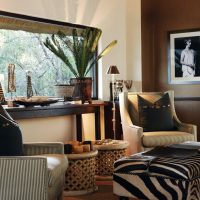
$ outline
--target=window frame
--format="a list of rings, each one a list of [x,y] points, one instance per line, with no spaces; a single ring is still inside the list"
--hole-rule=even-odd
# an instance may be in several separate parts
[[[79,24],[75,24],[67,22],[54,20],[50,19],[43,18],[30,16],[26,15],[13,13],[4,11],[0,11],[0,24],[1,22],[1,18],[5,18],[6,20],[6,17],[16,19],[24,20],[25,23],[27,21],[32,22],[37,23],[37,22],[41,24],[41,23],[48,24],[54,26],[60,26],[64,28],[67,27],[74,28],[78,28],[83,29],[91,26],[87,26]],[[93,91],[92,99],[98,99],[98,64],[96,64],[92,71],[93,77],[92,91]],[[98,49],[96,50],[96,54],[97,56]],[[95,28],[94,26],[93,28]]]

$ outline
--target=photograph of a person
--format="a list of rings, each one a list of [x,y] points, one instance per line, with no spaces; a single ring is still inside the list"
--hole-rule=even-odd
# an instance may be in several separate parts
[[[196,52],[195,50],[191,48],[191,39],[189,38],[190,39],[186,39],[184,40],[185,46],[185,47],[182,51],[181,53],[180,62],[182,66],[182,77],[194,77],[195,75],[196,59]]]
[[[170,33],[170,55],[169,76],[169,81],[170,83],[179,84],[191,84],[200,83],[200,34],[199,30],[194,32],[174,33]]]

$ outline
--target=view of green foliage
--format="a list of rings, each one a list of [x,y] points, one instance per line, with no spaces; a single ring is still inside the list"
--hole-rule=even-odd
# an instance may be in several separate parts
[[[49,50],[45,47],[43,42],[46,38],[50,36],[49,34],[42,34],[34,33],[23,31],[7,30],[1,29],[0,32],[0,74],[4,74],[5,95],[8,96],[7,89],[8,65],[11,63],[15,65],[16,82],[16,86],[17,90],[14,96],[26,96],[26,71],[31,71],[32,76],[32,81],[33,91],[34,95],[41,95],[54,96],[54,85],[68,83],[70,79],[73,75],[61,60],[57,57]]]
[[[78,30],[74,28],[71,33],[72,37],[69,38],[66,34],[61,31],[58,31],[55,35],[54,33],[51,37],[47,37],[44,43],[47,48],[64,62],[76,78],[81,77],[87,77],[88,73],[94,68],[98,61],[100,59],[105,55],[117,44],[117,40],[113,40],[99,55],[96,55],[98,42],[100,38],[102,33],[102,29],[87,27],[78,33]],[[69,53],[71,53],[71,55],[69,58]],[[67,49],[67,54],[66,52]]]

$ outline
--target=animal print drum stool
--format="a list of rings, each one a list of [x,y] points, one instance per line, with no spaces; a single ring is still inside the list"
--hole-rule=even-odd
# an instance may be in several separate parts
[[[114,163],[113,186],[113,190],[114,194],[120,196],[120,199],[128,199],[129,197],[138,199],[147,200],[200,200],[200,154],[198,149],[187,149],[168,147],[159,147],[161,148],[156,148],[148,152],[140,153],[133,155],[129,157],[122,158],[118,160]]]

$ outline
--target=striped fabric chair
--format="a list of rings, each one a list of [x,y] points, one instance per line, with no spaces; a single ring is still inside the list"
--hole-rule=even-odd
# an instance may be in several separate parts
[[[6,157],[0,157],[0,172],[1,176],[0,181],[0,199],[5,200],[10,200],[14,199],[19,200],[61,200],[64,187],[65,179],[65,172],[68,166],[68,161],[64,154],[64,147],[62,143],[25,143],[24,146],[24,156]]]
[[[129,142],[129,146],[127,150],[127,154],[129,155],[146,150],[151,149],[155,147],[168,145],[177,143],[181,143],[187,141],[197,141],[197,126],[190,124],[182,123],[178,118],[175,111],[174,100],[174,91],[167,91],[165,92],[124,92],[119,95],[119,100],[121,120],[123,132],[123,139]],[[138,95],[142,97],[146,100],[151,103],[157,102],[164,94],[168,94],[168,98],[170,103],[167,105],[170,109],[172,119],[174,126],[174,130],[150,131],[145,131],[143,127],[139,125],[137,121],[139,113],[138,102]],[[165,123],[165,120],[163,120],[162,123]],[[159,124],[156,121],[154,122]]]

